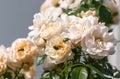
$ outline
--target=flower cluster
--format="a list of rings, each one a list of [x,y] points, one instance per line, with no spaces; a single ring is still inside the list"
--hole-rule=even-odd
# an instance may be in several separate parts
[[[3,79],[7,78],[11,79],[15,79],[18,77],[16,76],[17,72],[19,72],[17,73],[22,72],[27,73],[27,72],[32,70],[33,71],[28,73],[33,73],[34,69],[35,68],[30,69],[32,66],[33,68],[34,56],[37,56],[37,53],[40,52],[36,49],[38,49],[37,46],[28,39],[24,38],[20,38],[16,40],[12,43],[11,47],[5,48],[4,46],[0,46],[0,73],[1,77],[0,78],[4,78]],[[21,76],[17,78],[21,78],[24,76]],[[8,74],[8,76],[4,76],[7,74]],[[24,71],[21,70],[24,69]],[[23,75],[22,73],[21,75]]]
[[[28,38],[32,40],[38,47],[43,47],[44,49],[44,51],[40,53],[47,55],[47,57],[44,63],[45,64],[44,67],[46,70],[50,70],[53,69],[54,66],[51,64],[59,64],[64,62],[74,57],[74,53],[70,50],[73,48],[77,46],[81,47],[83,51],[84,52],[88,53],[92,58],[100,59],[114,53],[114,43],[113,41],[114,39],[112,31],[111,33],[108,32],[108,28],[105,24],[98,21],[99,19],[96,15],[95,11],[88,10],[87,12],[83,12],[79,13],[79,16],[72,15],[68,15],[62,12],[62,8],[66,8],[76,3],[77,2],[72,3],[72,0],[71,1],[69,0],[60,1],[62,4],[61,3],[59,7],[53,7],[54,3],[51,7],[47,8],[48,4],[50,0],[46,0],[46,1],[42,6],[43,9],[44,7],[44,11],[42,8],[43,13],[38,13],[34,15],[33,23],[34,23],[33,25],[29,27],[31,31],[28,36]],[[63,4],[68,3],[65,5]],[[54,0],[52,1],[56,2]],[[75,7],[70,7],[73,8]],[[47,69],[45,68],[48,67]],[[53,67],[50,67],[51,66]]]
[[[3,79],[7,78],[10,79],[25,79],[23,78],[29,79],[33,79],[34,71],[35,73],[34,66],[34,59],[38,58],[40,60],[36,63],[38,64],[42,64],[43,62],[43,67],[44,71],[45,71],[41,77],[41,79],[96,79],[101,78],[99,79],[110,78],[107,76],[111,76],[111,75],[107,74],[104,70],[113,70],[116,68],[114,68],[109,64],[107,60],[107,56],[110,55],[114,54],[115,41],[113,33],[108,27],[111,23],[115,21],[113,16],[116,11],[117,13],[116,4],[115,6],[116,3],[111,2],[113,6],[112,8],[116,8],[112,11],[111,7],[109,7],[108,3],[103,0],[46,0],[42,5],[40,9],[40,12],[35,14],[34,17],[33,21],[33,25],[28,28],[31,30],[26,38],[20,38],[16,40],[12,43],[11,47],[5,48],[4,46],[0,46],[0,78]],[[109,71],[112,73],[112,78],[114,77],[116,78],[120,77],[120,71],[116,69],[116,70],[117,71]],[[103,73],[101,73],[101,71],[99,67],[103,70]],[[117,76],[113,74],[117,72]],[[78,76],[78,78],[75,77]],[[103,13],[101,12],[104,11]]]

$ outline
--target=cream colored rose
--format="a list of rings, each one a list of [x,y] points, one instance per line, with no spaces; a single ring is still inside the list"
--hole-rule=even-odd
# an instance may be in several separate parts
[[[80,23],[80,21],[79,23],[80,19],[73,22],[71,22],[67,25],[69,26],[68,30],[69,34],[68,35],[69,37],[67,38],[69,38],[76,43],[80,41],[81,41],[83,32],[83,28]]]
[[[37,53],[37,49],[36,45],[35,45],[29,40],[24,38],[20,38],[16,40],[15,40],[12,45],[11,48],[12,53],[13,57],[14,58],[19,61],[23,61],[24,62],[28,61],[29,58],[33,58]]]
[[[38,55],[39,56],[45,55],[44,54],[44,50],[46,42],[46,40],[42,38],[41,37],[38,30],[35,30],[31,31],[28,35],[27,39],[31,40],[37,47]]]
[[[55,35],[60,33],[62,29],[62,26],[58,17],[61,13],[61,9],[57,8],[54,8],[52,7],[50,8],[44,12],[40,13],[34,15],[33,25],[28,28],[31,30],[33,30],[28,34],[28,38],[31,38],[29,39],[37,45],[41,47],[41,44],[42,46],[46,44],[45,43],[44,38],[46,40],[50,38]]]
[[[90,31],[92,30],[90,29],[96,27],[97,24],[99,24],[98,21],[98,17],[93,16],[95,15],[89,15],[91,16],[87,16],[83,17],[80,21],[80,25],[83,27],[81,28],[83,33],[82,36],[83,39],[85,35],[86,37],[86,34]]]
[[[45,0],[45,2],[41,5],[40,10],[41,12],[45,12],[48,8],[55,7],[56,7],[60,4],[58,4],[59,0]]]
[[[61,14],[63,13],[63,10],[60,8],[59,7],[51,7],[51,8],[49,8],[45,12],[43,12],[45,18],[46,17],[46,20],[50,20],[50,21],[56,21]],[[47,16],[47,17],[46,16]]]
[[[82,26],[81,27],[80,22],[81,18],[74,16],[69,16],[65,14],[63,14],[62,13],[61,18],[63,22],[64,23],[62,23],[64,27],[63,30],[64,28],[63,33],[64,37],[68,37],[69,38],[73,41],[75,42],[76,41],[80,41],[82,36],[81,37],[82,33],[82,28],[81,30]]]
[[[34,15],[33,24],[33,25],[29,27],[30,30],[34,30],[35,29],[40,30],[42,26],[43,26],[49,23],[49,22],[56,21],[57,18],[58,20],[59,15],[62,14],[62,9],[60,8],[50,7],[52,8],[48,8],[45,12],[37,13]]]
[[[60,7],[65,9],[69,7],[70,4],[72,4],[73,0],[45,0],[45,1],[40,8],[40,11],[46,11],[48,8],[53,7]]]
[[[89,10],[85,12],[83,11],[80,13],[81,17],[85,17],[92,16],[96,16],[96,11],[95,10],[91,11],[93,10]],[[96,21],[97,21],[97,20],[96,19]]]
[[[61,33],[62,29],[61,23],[59,22],[52,22],[54,23],[50,23],[46,25],[46,26],[41,29],[41,31],[40,36],[45,39],[47,40],[51,38],[55,35],[57,35]]]
[[[0,75],[6,71],[8,59],[8,52],[4,46],[0,46]]]
[[[62,9],[67,9],[67,8],[71,9],[75,9],[79,7],[81,2],[81,0],[59,0],[58,3],[59,3],[59,7],[64,8]]]
[[[47,10],[45,9],[47,9],[54,6],[54,0],[45,0],[43,4],[41,5],[40,10],[40,11],[44,11],[43,12]]]
[[[46,39],[41,38],[40,33],[40,31],[36,30],[34,30],[28,33],[28,37],[27,38],[33,42],[38,46],[44,46],[46,41],[44,40]]]
[[[16,60],[16,59],[11,49],[11,47],[9,47],[8,46],[7,51],[9,51],[9,57],[8,55],[9,61],[7,63],[8,67],[14,70],[14,71],[19,68],[21,67],[22,63],[21,61]]]
[[[40,31],[36,30],[32,30],[34,31],[31,31],[28,35],[27,39],[31,40],[37,47],[38,49],[38,53],[39,51],[38,56],[40,56],[44,55],[44,49],[46,42],[47,41],[40,36]]]
[[[28,38],[33,41],[36,45],[40,47],[44,47],[47,40],[48,40],[54,36],[55,35],[57,35],[61,33],[63,28],[61,22],[57,21],[58,22],[51,22],[43,26],[42,27],[38,32],[38,30],[34,30],[29,33]]]
[[[46,46],[45,53],[47,55],[52,59],[54,60],[56,64],[61,63],[69,59],[70,57],[71,59],[71,55],[73,55],[71,51],[71,41],[70,40],[64,41],[64,39],[66,39],[61,36],[56,36],[54,37],[48,41]]]
[[[98,24],[98,18],[92,15],[88,16],[83,16],[85,17],[81,18],[74,16],[69,16],[65,14],[63,14],[62,16],[61,14],[61,19],[66,23],[62,23],[64,24],[64,28],[66,31],[66,37],[67,35],[69,39],[70,38],[74,43],[77,43],[81,41],[84,36],[85,36],[88,31],[89,33],[90,28],[95,27],[96,24]]]
[[[0,63],[0,75],[4,73],[6,71],[7,67],[5,63]]]
[[[69,6],[70,9],[75,9],[81,6],[80,5],[80,4],[82,0],[74,0],[72,4],[70,5]]]
[[[70,6],[69,5],[73,3],[73,0],[59,0],[59,4],[60,6],[59,7],[66,9]]]
[[[99,59],[109,55],[109,54],[113,54],[114,52],[114,45],[112,41],[112,37],[113,38],[111,33],[108,33],[108,28],[102,24],[98,24],[98,26],[97,24],[95,28],[94,26],[91,30],[92,31],[87,32],[89,33],[87,34],[86,35],[82,40],[81,43],[82,49],[88,53],[89,53],[92,58]]]
[[[45,0],[45,1],[40,8],[40,11],[44,12],[49,8],[54,7],[58,7],[64,9],[68,9],[66,8],[73,9],[78,8],[80,6],[81,0]]]
[[[18,61],[13,58],[12,57],[9,63],[8,61],[8,67],[12,69],[14,71],[15,71],[20,68],[21,68],[22,64],[22,62],[20,61]],[[12,61],[12,59],[13,59],[13,60]]]

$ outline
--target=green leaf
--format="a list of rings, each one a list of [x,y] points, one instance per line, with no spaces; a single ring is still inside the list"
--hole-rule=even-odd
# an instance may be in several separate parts
[[[86,5],[90,6],[88,7],[93,7],[94,6],[93,1],[95,0],[87,0],[86,3]]]
[[[120,78],[120,72],[117,68],[113,66],[109,63],[103,63],[103,65],[104,69],[103,67],[104,71],[103,70],[104,74],[115,78]]]
[[[20,75],[22,76],[18,76],[18,79],[25,79],[24,75]]]
[[[94,72],[95,72],[102,77],[104,77],[104,74],[96,68],[93,66],[88,64],[88,65],[85,66],[89,68]]]
[[[76,54],[74,55],[76,55],[80,56],[82,51],[83,50],[79,47],[77,46],[73,48],[72,47],[72,52]]]
[[[112,79],[113,76],[115,78],[120,78],[120,72],[117,68],[113,66],[109,63],[107,62],[100,61],[98,62],[97,62],[94,64],[95,68],[96,68],[103,73],[105,77],[103,78],[107,79]],[[101,76],[96,75],[99,77]],[[96,77],[96,79],[97,79],[97,78]],[[101,77],[101,79],[102,79],[102,78]],[[111,78],[110,78],[110,77],[111,77]]]
[[[4,78],[12,79],[13,78],[11,74],[11,73],[8,72],[4,74]]]
[[[88,72],[86,68],[84,67],[77,67],[73,69],[71,79],[87,79],[88,75]]]
[[[55,72],[54,71],[50,71],[49,77],[51,78],[49,79],[53,79],[54,76],[55,78]]]
[[[81,6],[81,7],[74,11],[69,14],[69,15],[73,15],[77,16],[78,13],[82,13],[80,12],[82,11],[86,12],[88,9],[88,8]]]
[[[64,37],[63,42],[66,42],[70,40],[69,38],[65,38]]]
[[[93,0],[93,5],[94,3],[95,7],[98,7],[103,4],[104,0],[98,0],[100,1],[96,0]]]
[[[4,79],[12,79],[17,75],[11,70],[7,70],[3,75]]]
[[[113,75],[115,79],[116,78],[120,78],[120,71],[116,68],[114,67],[113,73],[115,74]]]
[[[110,10],[109,8],[108,10],[108,8],[104,6],[100,6],[97,11],[97,15],[100,17],[100,21],[103,22],[105,22],[106,25],[111,23],[112,21],[112,14]]]
[[[70,11],[72,11],[72,9],[63,9],[63,12],[67,14],[69,14]]]
[[[113,76],[113,72],[110,71],[112,70],[104,68],[103,73],[106,75]]]
[[[103,66],[103,73],[106,75],[113,77],[113,73],[112,70],[113,70],[112,66],[108,63],[104,63],[102,64]]]
[[[104,57],[104,58],[99,60],[99,61],[104,62],[108,62],[108,57]]]
[[[38,66],[42,64],[43,64],[44,61],[47,56],[45,55],[41,56],[43,57],[39,57],[38,56],[36,65]]]
[[[80,59],[82,50],[81,48],[77,46],[77,47],[72,48],[72,52],[75,54],[74,58],[73,63],[78,64],[80,63]]]
[[[114,31],[112,30],[114,29],[109,29],[108,31],[109,33]]]
[[[42,79],[51,79],[49,78],[39,78]]]
[[[61,73],[63,73],[69,70],[70,68],[75,67],[81,66],[81,64],[72,64],[74,65],[67,66],[63,69]]]
[[[115,74],[114,72],[114,77],[116,78],[120,78],[120,72],[116,72]]]
[[[60,77],[56,72],[57,71],[51,70],[53,71],[44,71],[42,74],[40,79],[53,79],[57,77],[57,78],[61,78]]]
[[[41,78],[49,78],[49,71],[45,71],[41,74]]]
[[[63,9],[64,13],[68,14],[69,15],[73,15],[78,16],[76,15],[82,11],[86,12],[88,9],[87,7],[83,6],[81,6],[81,7],[75,10],[69,9]]]

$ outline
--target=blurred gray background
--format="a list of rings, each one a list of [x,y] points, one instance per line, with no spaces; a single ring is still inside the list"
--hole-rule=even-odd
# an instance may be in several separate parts
[[[15,39],[20,38],[26,37],[28,33],[29,32],[28,27],[33,24],[32,19],[33,21],[33,16],[34,14],[39,12],[39,8],[41,4],[42,4],[44,0],[0,0],[0,44],[2,44],[6,46],[7,47],[11,46],[11,44]],[[110,62],[114,65],[118,67],[120,70],[120,61],[119,63],[120,57],[120,43],[117,44],[117,50],[115,55],[114,53],[114,55],[110,57]],[[120,40],[120,23],[116,25],[115,26],[115,35],[119,42]],[[40,75],[41,69],[40,69],[41,67],[37,67],[36,71],[40,73],[35,74],[37,75],[35,78],[35,79],[39,79],[39,77],[38,76]],[[116,0],[118,1],[119,4],[120,2],[120,0]]]
[[[26,37],[28,33],[29,32],[28,27],[33,24],[32,19],[33,21],[33,16],[34,14],[39,12],[40,5],[42,4],[44,0],[0,0],[0,45],[2,44],[6,46],[7,47],[11,46],[11,44],[15,39],[20,38]],[[36,71],[40,73],[36,73],[36,75],[35,79],[39,79],[40,74],[41,70],[41,67],[37,67]]]
[[[2,44],[6,46],[10,46],[13,41],[18,38],[22,37],[26,37],[29,31],[28,28],[28,26],[32,25],[33,15],[38,12],[39,12],[39,8],[41,4],[42,4],[44,0],[0,0],[0,44]]]

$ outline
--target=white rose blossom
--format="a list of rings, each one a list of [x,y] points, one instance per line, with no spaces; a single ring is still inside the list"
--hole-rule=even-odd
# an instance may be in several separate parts
[[[108,28],[102,24],[97,24],[99,25],[95,25],[97,26],[92,28],[91,29],[82,40],[81,43],[82,49],[88,53],[89,53],[91,57],[96,59],[100,59],[104,57],[110,55],[108,54],[113,54],[114,52],[114,46],[113,37],[112,33],[108,33]]]
[[[49,40],[51,38],[55,35],[59,35],[62,31],[63,28],[61,22],[57,21],[55,22],[51,22],[43,26],[42,27],[38,32],[38,30],[34,30],[29,33],[28,38],[32,40],[35,44],[41,47],[42,45],[42,48],[45,44],[45,40]]]
[[[70,40],[64,42],[64,39],[67,39],[61,36],[54,36],[53,38],[48,41],[47,42],[45,52],[46,56],[47,55],[53,60],[55,61],[55,64],[58,64],[63,62],[71,58],[72,58],[73,54],[72,55],[71,49],[72,45]]]
[[[34,61],[34,57],[38,55],[40,53],[38,47],[28,39],[24,38],[21,38],[17,39],[13,42],[11,47],[6,49],[10,52],[9,60],[8,65],[8,66],[14,70],[15,70],[21,67],[23,63],[33,63]]]
[[[68,8],[71,3],[72,5],[73,0],[59,0],[59,2],[58,2],[60,6],[59,7],[66,9]]]
[[[71,50],[72,44],[70,40],[66,38],[65,38],[61,35],[57,36],[55,36],[49,40],[47,42],[46,46],[45,53],[47,56],[44,62],[43,69],[46,70],[50,70],[54,69],[54,67],[58,64],[62,63],[70,59],[73,59],[74,54],[73,54]]]
[[[40,37],[40,31],[38,30],[34,30],[28,33],[28,37],[27,38],[29,39],[37,45],[40,46],[44,46],[45,44],[45,40],[44,39]]]
[[[42,26],[49,23],[49,22],[54,21],[58,18],[61,13],[62,15],[62,10],[59,8],[52,7],[48,9],[44,12],[41,12],[34,15],[33,24],[31,27],[29,27],[30,30],[37,29],[41,29]]]
[[[29,61],[28,58],[32,58],[33,60],[33,57],[37,55],[38,51],[37,53],[37,49],[36,45],[29,40],[25,38],[20,38],[16,40],[15,40],[12,45],[11,48],[11,54],[13,55],[14,59],[16,59],[18,61],[24,62],[28,62]]]
[[[67,9],[67,8],[71,9],[75,9],[79,7],[80,7],[81,0],[59,0],[58,3],[59,3],[59,7],[64,8],[62,9]]]
[[[9,54],[7,50],[4,46],[0,46],[0,75],[6,71],[7,67],[7,63],[9,60]]]
[[[80,7],[80,4],[82,0],[74,0],[74,2],[70,5],[69,6],[70,9],[74,9]]]
[[[83,17],[94,16],[95,18],[96,14],[96,11],[95,10],[91,11],[93,10],[89,10],[85,12],[83,10],[80,14],[82,18]],[[96,21],[98,21],[97,19]]]
[[[50,23],[41,29],[41,33],[40,34],[41,37],[47,40],[48,39],[49,39],[55,35],[56,35],[60,34],[62,30],[62,26],[60,22],[52,22],[54,23]]]
[[[52,7],[50,8],[44,12],[40,13],[34,15],[33,25],[28,28],[31,30],[33,30],[28,34],[28,38],[30,38],[33,42],[39,46],[44,45],[45,44],[44,39],[46,40],[50,38],[54,35],[60,33],[62,29],[61,22],[60,24],[58,16],[63,12],[58,8],[54,8]]]
[[[8,46],[7,51],[9,51],[10,55],[9,53],[9,58],[8,67],[14,70],[15,70],[21,67],[22,64],[23,63],[17,60],[16,59],[13,54],[10,46],[9,48]]]
[[[48,8],[56,6],[54,4],[54,0],[45,0],[45,2],[41,5],[40,10],[41,11],[43,12],[47,10]]]
[[[45,11],[49,8],[54,7],[64,9],[69,9],[67,8],[71,9],[75,9],[79,7],[80,7],[81,0],[46,0],[40,8],[40,11],[44,12]]]
[[[68,38],[69,38],[76,43],[80,42],[82,39],[90,29],[90,28],[96,26],[94,25],[98,24],[98,18],[92,15],[88,16],[85,16],[82,18],[74,16],[69,16],[65,14],[63,14],[62,16],[61,14],[61,19],[62,19],[64,23],[63,23],[65,31],[66,29],[66,34],[63,36],[68,36]]]

